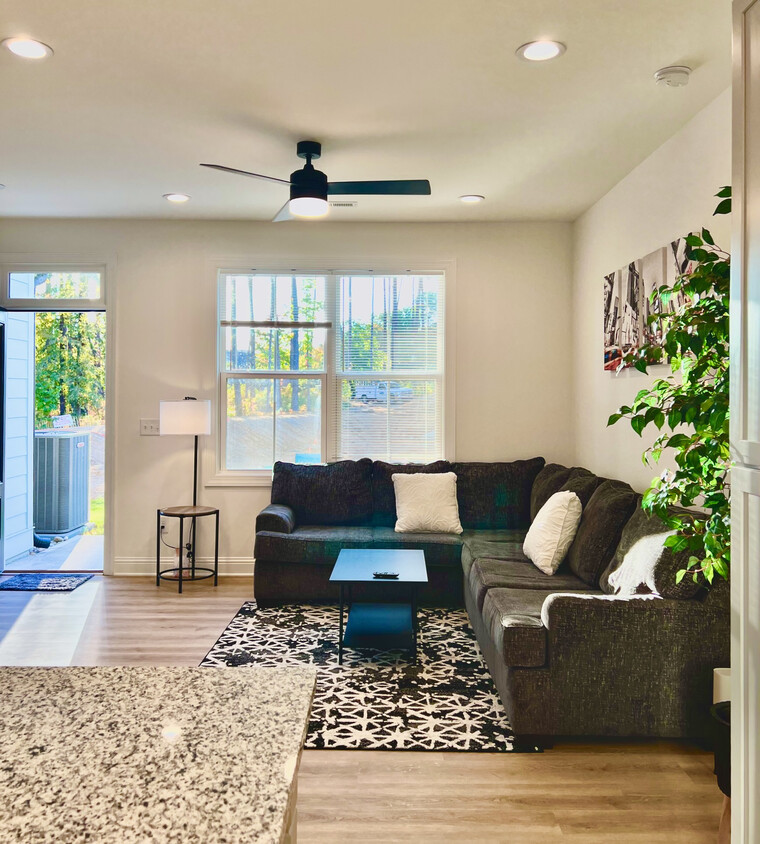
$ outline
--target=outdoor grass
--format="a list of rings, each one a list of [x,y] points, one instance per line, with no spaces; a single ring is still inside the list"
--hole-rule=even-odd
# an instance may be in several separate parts
[[[104,535],[105,510],[104,505],[104,497],[91,500],[90,505],[89,521],[95,525],[91,529],[87,531],[87,535]]]

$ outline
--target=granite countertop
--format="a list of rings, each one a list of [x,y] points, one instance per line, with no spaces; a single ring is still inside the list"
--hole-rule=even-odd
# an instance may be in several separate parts
[[[150,841],[216,844],[239,842],[279,842],[286,834],[286,817],[291,811],[292,789],[307,725],[316,674],[312,669],[114,667],[110,668],[0,668],[0,842],[139,842]]]

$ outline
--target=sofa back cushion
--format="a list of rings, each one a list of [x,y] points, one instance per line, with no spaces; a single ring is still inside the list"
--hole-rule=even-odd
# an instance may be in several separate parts
[[[604,479],[577,467],[572,470],[569,478],[562,486],[559,491],[573,492],[578,496],[581,506],[585,508],[593,494]]]
[[[586,476],[594,477],[590,471],[581,467],[567,467],[560,464],[546,464],[537,475],[533,484],[530,495],[530,516],[531,522],[549,498],[558,491],[577,491],[573,489],[568,489],[564,486],[569,480]]]
[[[600,578],[600,588],[603,592],[627,597],[638,594],[657,594],[664,598],[681,599],[692,599],[702,588],[688,575],[677,585],[675,580],[677,571],[686,568],[690,551],[674,553],[663,545],[665,538],[673,533],[658,516],[647,513],[641,507],[641,499],[637,498],[635,511],[625,526],[619,543],[611,561]]]
[[[452,470],[456,473],[460,520],[464,529],[514,529],[527,528],[530,523],[530,496],[535,479],[545,462],[541,456],[532,459],[501,463],[456,462],[452,464]]]
[[[566,558],[570,571],[586,583],[591,586],[598,584],[601,574],[609,564],[620,540],[623,529],[636,507],[638,496],[629,485],[621,481],[605,480],[596,489],[584,509],[578,530]]]
[[[372,461],[366,458],[356,461],[347,460],[325,465],[301,465],[277,461],[274,466],[271,504],[285,504],[294,511],[298,525],[370,525],[372,515]]]
[[[373,525],[380,527],[394,527],[397,520],[394,485],[392,479],[392,474],[432,473],[436,474],[453,471],[449,461],[441,460],[428,464],[397,464],[375,461],[372,466],[372,493],[374,513],[373,518]]]

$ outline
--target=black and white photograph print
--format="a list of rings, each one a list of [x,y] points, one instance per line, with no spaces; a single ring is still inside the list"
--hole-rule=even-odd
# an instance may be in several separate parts
[[[667,248],[668,259],[666,263],[666,283],[671,287],[679,277],[692,273],[694,262],[686,257],[686,250],[687,246],[685,237],[681,237],[671,242]],[[676,296],[672,297],[667,306],[669,311],[674,312],[678,310],[684,303],[684,298],[681,293]]]
[[[642,323],[642,344],[661,346],[663,340],[662,327],[659,321],[650,322],[650,317],[662,313],[663,307],[660,296],[655,292],[666,283],[667,248],[663,247],[650,253],[636,263],[639,269],[642,292],[642,305],[641,309]]]
[[[619,283],[620,271],[608,274],[604,278],[604,300],[603,309],[604,331],[604,369],[614,371],[620,365],[621,353],[619,341],[619,326],[620,308]]]
[[[631,262],[628,266],[621,271],[621,292],[620,296],[621,306],[619,340],[622,356],[624,357],[639,346],[641,338],[641,283],[640,274],[635,262]]]

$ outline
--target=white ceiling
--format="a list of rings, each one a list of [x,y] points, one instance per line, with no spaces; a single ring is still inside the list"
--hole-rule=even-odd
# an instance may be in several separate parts
[[[333,209],[330,217],[343,220],[431,221],[575,218],[730,84],[730,0],[321,0],[5,0],[0,6],[0,38],[24,34],[52,45],[56,55],[42,62],[24,61],[0,49],[0,199],[0,216],[154,217],[269,220],[287,198],[286,187],[202,169],[198,162],[211,162],[285,178],[303,163],[295,156],[295,141],[309,137],[324,143],[320,166],[331,180],[429,178],[432,197],[360,197],[356,209]],[[519,61],[513,53],[520,44],[540,37],[565,41],[567,54],[542,65]],[[681,90],[655,86],[652,73],[668,64],[686,64],[695,69],[689,86]],[[172,190],[192,194],[192,201],[178,208],[161,197]],[[479,206],[464,206],[456,200],[462,193],[483,193],[488,199]]]

